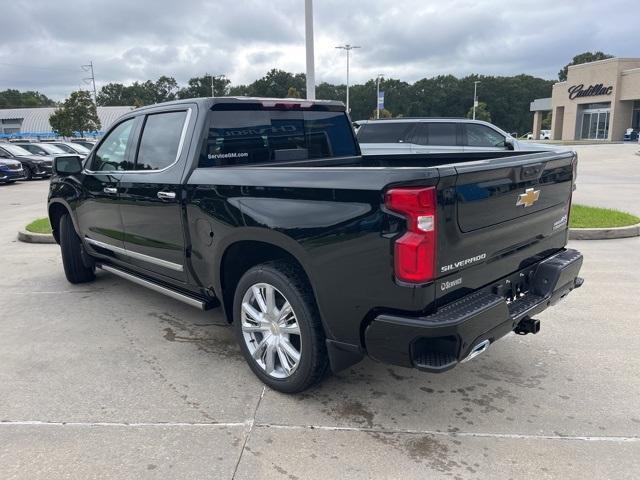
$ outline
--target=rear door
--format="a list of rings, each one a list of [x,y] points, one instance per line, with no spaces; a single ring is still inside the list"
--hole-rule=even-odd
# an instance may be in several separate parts
[[[102,253],[108,252],[121,260],[124,246],[123,238],[124,234],[119,207],[119,186],[121,175],[132,167],[132,149],[133,133],[135,126],[136,118],[130,118],[119,123],[107,134],[93,155],[88,159],[82,180],[82,197],[76,209],[77,219],[81,235],[92,247]]]
[[[440,223],[438,257],[438,273],[443,281],[447,280],[458,289],[475,289],[534,263],[564,247],[567,239],[568,213],[573,186],[575,154],[567,151],[538,153],[478,161],[454,165],[457,177],[443,178],[439,187],[442,191],[441,196],[449,200],[443,204]],[[439,294],[449,294],[449,288],[441,288]]]
[[[183,189],[181,183],[187,148],[183,148],[192,108],[181,104],[179,109],[153,112],[144,116],[136,147],[135,164],[133,170],[124,174],[120,184],[121,213],[125,231],[124,245],[131,264],[139,268],[181,281],[187,280],[184,267],[185,257],[185,243],[182,219],[182,199]]]
[[[388,121],[372,121],[363,125],[358,129],[357,138],[363,155],[402,154],[408,154],[412,153],[411,144],[407,142],[407,136],[413,127],[413,123],[400,121],[390,120]]]
[[[460,125],[453,122],[418,122],[411,133],[409,142],[411,143],[412,153],[420,154],[433,153],[454,153],[463,151],[461,140]]]

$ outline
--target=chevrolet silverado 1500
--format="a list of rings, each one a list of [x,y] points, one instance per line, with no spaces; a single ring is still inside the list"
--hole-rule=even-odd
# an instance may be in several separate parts
[[[476,356],[507,333],[537,333],[540,323],[533,317],[580,285],[581,253],[566,248],[571,198],[576,176],[576,155],[572,152],[497,152],[362,156],[348,116],[340,102],[246,98],[213,98],[178,101],[136,109],[114,124],[84,162],[74,156],[56,158],[47,207],[55,238],[60,245],[66,278],[72,283],[91,282],[99,268],[205,310],[221,306],[252,371],[270,387],[285,392],[298,392],[318,381],[329,366],[337,372],[368,356],[383,362],[440,373]]]

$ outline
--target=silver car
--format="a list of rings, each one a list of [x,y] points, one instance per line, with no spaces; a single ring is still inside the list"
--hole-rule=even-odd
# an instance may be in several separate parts
[[[412,154],[499,151],[511,150],[522,151],[537,151],[555,149],[551,146],[519,141],[491,123],[461,118],[400,118],[396,119],[357,121],[357,136],[362,153],[366,155],[389,154]]]

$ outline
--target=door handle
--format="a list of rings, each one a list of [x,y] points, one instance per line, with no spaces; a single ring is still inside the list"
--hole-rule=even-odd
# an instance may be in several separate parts
[[[118,193],[118,189],[114,187],[105,187],[103,190],[104,193],[109,194],[116,194]]]
[[[160,191],[157,193],[157,197],[162,200],[170,200],[175,199],[176,195],[176,193],[174,192],[170,192]]]

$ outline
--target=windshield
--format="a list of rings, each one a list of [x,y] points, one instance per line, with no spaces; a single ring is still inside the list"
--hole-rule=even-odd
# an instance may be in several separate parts
[[[31,155],[31,153],[25,149],[19,146],[10,144],[8,143],[2,143],[0,146],[9,152],[13,155],[18,156],[26,156]]]
[[[83,154],[87,154],[90,153],[90,150],[84,146],[80,144],[73,143],[72,145],[65,144],[65,145],[79,153]]]
[[[59,148],[54,145],[42,143],[40,143],[36,145],[38,146],[49,154],[63,154],[68,153],[63,150]]]

